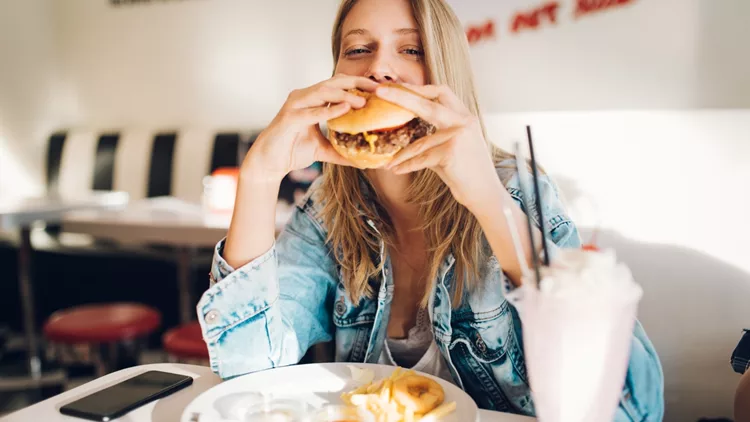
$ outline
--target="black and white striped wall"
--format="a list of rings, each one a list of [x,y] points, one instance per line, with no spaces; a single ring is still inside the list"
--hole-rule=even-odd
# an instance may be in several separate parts
[[[52,134],[49,138],[46,157],[46,177],[48,191],[57,191],[67,194],[78,194],[93,190],[114,190],[128,192],[132,200],[150,197],[170,195],[193,202],[199,201],[202,193],[202,178],[219,167],[238,166],[256,132],[250,131],[223,131],[203,129],[186,129],[182,130],[68,130]]]

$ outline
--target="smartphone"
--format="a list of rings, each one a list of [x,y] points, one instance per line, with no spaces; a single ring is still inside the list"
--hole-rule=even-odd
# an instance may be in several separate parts
[[[59,409],[62,414],[95,421],[108,422],[150,402],[171,394],[192,384],[193,377],[158,371],[148,371],[96,392],[65,405]]]

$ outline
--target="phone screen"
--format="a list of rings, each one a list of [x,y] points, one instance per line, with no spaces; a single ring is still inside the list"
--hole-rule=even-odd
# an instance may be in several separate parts
[[[193,380],[192,377],[158,371],[149,371],[94,393],[64,406],[60,410],[63,414],[80,417],[92,420],[105,421],[118,417],[149,402],[165,396],[191,384]]]

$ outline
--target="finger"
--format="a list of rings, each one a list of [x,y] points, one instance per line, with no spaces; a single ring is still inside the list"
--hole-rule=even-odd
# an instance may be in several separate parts
[[[360,108],[364,106],[366,102],[365,98],[346,91],[341,89],[321,85],[312,87],[304,91],[292,105],[293,108],[298,109],[323,106],[328,104],[347,103],[354,108]]]
[[[405,174],[424,169],[433,169],[441,165],[446,157],[450,152],[450,149],[446,143],[444,143],[427,150],[421,154],[403,162],[390,170],[397,174]]]
[[[423,153],[428,150],[444,143],[453,138],[457,129],[449,128],[421,138],[402,149],[386,167],[386,169],[393,168],[402,163],[414,157]]]
[[[372,92],[381,84],[368,78],[360,76],[354,76],[338,73],[332,78],[321,83],[329,86],[344,90],[351,89],[359,89]]]
[[[403,86],[431,100],[436,100],[440,103],[456,111],[468,112],[466,105],[463,103],[447,85],[415,85],[404,83]]]
[[[298,110],[292,113],[292,118],[301,123],[310,125],[333,119],[341,116],[347,113],[351,108],[350,104],[346,102],[343,102],[338,104],[327,106],[314,107]]]
[[[318,146],[315,151],[314,158],[317,161],[348,166],[354,166],[351,162],[337,152],[330,142],[325,136],[319,126],[316,126],[315,137]]]
[[[385,100],[396,104],[413,112],[423,119],[431,123],[440,129],[449,127],[460,123],[460,115],[456,112],[437,102],[424,98],[417,94],[402,89],[384,86],[380,86],[375,91],[376,95]]]
[[[316,151],[315,156],[316,161],[340,165],[349,166],[354,166],[354,164],[339,154],[331,145],[328,140],[324,138],[319,147]]]

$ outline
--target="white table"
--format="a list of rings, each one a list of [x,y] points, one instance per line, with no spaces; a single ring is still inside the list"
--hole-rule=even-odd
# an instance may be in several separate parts
[[[27,226],[36,221],[42,221],[55,223],[60,221],[66,212],[84,209],[116,209],[127,204],[129,197],[126,192],[94,192],[89,194],[74,196],[56,196],[52,195],[39,197],[0,197],[0,230],[14,230],[20,227]]]
[[[0,382],[0,390],[7,389],[34,388],[52,384],[58,384],[61,380],[61,374],[57,372],[44,374],[38,348],[38,343],[34,313],[33,287],[30,274],[31,268],[31,225],[38,220],[48,223],[58,223],[68,211],[83,209],[111,209],[121,207],[128,202],[128,194],[121,192],[94,192],[89,194],[74,196],[55,196],[20,198],[0,197],[0,230],[18,230],[20,235],[20,245],[18,255],[19,286],[25,336],[28,353],[28,377],[1,377]]]
[[[232,215],[207,212],[198,204],[171,197],[156,197],[132,202],[127,208],[115,211],[105,210],[87,210],[70,213],[63,219],[63,230],[67,232],[88,234],[97,238],[105,238],[125,243],[153,243],[172,246],[176,248],[180,301],[180,319],[183,324],[194,319],[194,305],[190,294],[192,259],[196,248],[211,248],[226,235]],[[287,221],[290,210],[279,206],[277,213],[277,230]]]
[[[208,367],[180,364],[168,364],[164,363],[134,367],[115,372],[56,396],[11,414],[0,420],[4,422],[25,422],[29,421],[50,422],[79,422],[83,420],[61,415],[58,411],[60,407],[77,399],[141,373],[152,370],[157,370],[192,376],[195,380],[191,386],[174,394],[137,409],[117,420],[123,422],[179,422],[183,411],[192,400],[205,391],[221,382],[220,378],[213,374]],[[536,419],[516,415],[480,410],[480,422],[532,422]]]

